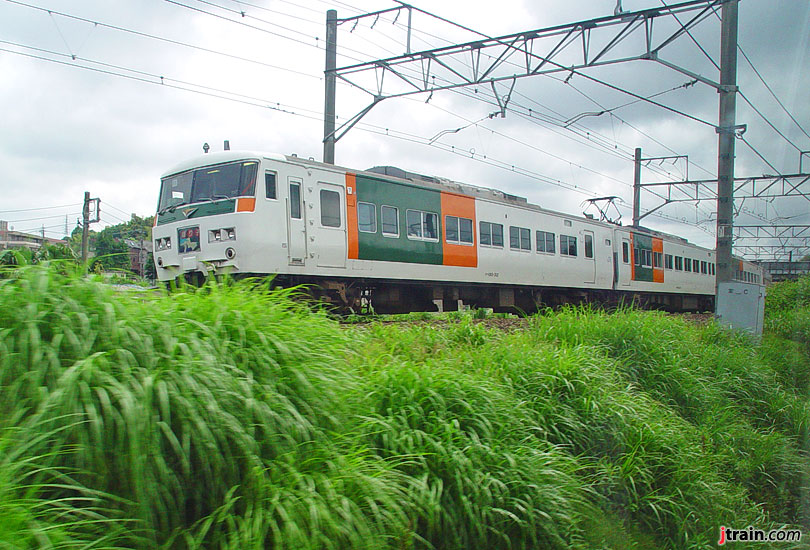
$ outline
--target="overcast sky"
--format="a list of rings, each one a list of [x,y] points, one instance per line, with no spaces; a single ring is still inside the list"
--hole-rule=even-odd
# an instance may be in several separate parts
[[[126,220],[131,212],[143,216],[154,214],[161,174],[176,163],[201,153],[205,141],[216,151],[227,138],[234,149],[256,150],[322,158],[325,16],[330,7],[342,18],[396,6],[390,0],[249,0],[106,1],[0,0],[0,192],[0,216],[19,230],[40,230],[57,239],[75,226],[84,190],[102,199],[102,226]],[[709,125],[640,101],[582,76],[565,73],[517,80],[504,116],[488,117],[497,110],[490,85],[451,91],[384,100],[336,144],[336,163],[359,170],[380,164],[504,190],[551,209],[580,214],[588,197],[614,194],[622,198],[622,222],[630,223],[633,148],[642,147],[644,157],[688,155],[688,161],[655,163],[642,171],[645,183],[687,176],[693,179],[716,178],[718,93],[703,83],[681,88],[691,78],[649,60],[583,70],[588,75],[642,96],[650,97]],[[738,63],[738,82],[743,93],[787,139],[776,133],[742,98],[738,98],[737,124],[746,124],[745,142],[737,141],[736,176],[799,172],[799,150],[810,151],[810,54],[810,2],[803,0],[740,0],[739,45],[799,126],[783,110],[741,54]],[[478,1],[415,1],[413,5],[493,37],[614,14],[616,0]],[[338,67],[401,54],[405,51],[407,16],[390,14],[338,27]],[[712,13],[693,30],[695,42],[685,35],[662,50],[662,58],[716,82],[720,77],[708,56],[719,63],[720,21]],[[713,202],[667,207],[644,220],[644,225],[684,236],[707,247],[714,244]],[[481,37],[416,11],[412,20],[411,50],[418,51]],[[787,218],[796,223],[810,223],[808,202],[794,199],[741,203],[740,223]],[[337,89],[338,124],[369,104],[369,95],[343,82]],[[655,22],[654,37],[660,40],[677,28],[677,20],[663,17]],[[622,9],[629,11],[662,6],[661,0],[623,0]],[[642,34],[623,42],[617,54],[636,55]],[[592,53],[616,34],[609,30],[592,35]],[[558,62],[566,66],[583,50],[577,41]],[[401,89],[390,74],[386,76],[384,92]],[[645,192],[641,206],[652,209],[659,200]],[[497,86],[500,98],[508,93],[510,82]],[[553,48],[553,41],[542,44],[540,54]]]

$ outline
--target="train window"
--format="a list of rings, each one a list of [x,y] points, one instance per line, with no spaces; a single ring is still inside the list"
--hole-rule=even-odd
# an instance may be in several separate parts
[[[412,210],[407,210],[406,215],[407,233],[407,237],[422,238],[422,221],[421,212]]]
[[[539,252],[551,253],[555,253],[555,234],[551,232],[540,231],[536,231],[536,250]]]
[[[641,267],[652,267],[652,252],[649,250],[641,249],[640,252],[641,259],[640,262]]]
[[[653,266],[654,268],[658,268],[659,269],[663,268],[663,254],[660,252],[653,252],[652,254]]]
[[[560,254],[568,256],[577,256],[577,241],[576,237],[560,234]]]
[[[629,262],[629,243],[627,242],[622,242],[622,257],[623,263],[628,264]]]
[[[586,258],[594,258],[593,243],[593,236],[586,234],[584,237],[584,250]]]
[[[291,182],[289,185],[290,197],[290,217],[294,219],[301,219],[301,206],[300,183]]]
[[[438,215],[435,213],[413,210],[406,210],[407,236],[412,239],[431,240],[438,241]]]
[[[689,258],[684,258],[685,262],[685,271],[690,272],[692,271],[692,260]]]
[[[711,263],[711,273],[712,275],[716,275],[716,267],[714,263]]]
[[[337,228],[341,226],[340,199],[340,193],[323,189],[320,192],[321,214],[321,224],[325,227],[333,227]]]
[[[383,205],[385,206],[381,206],[381,216],[382,234],[386,236],[399,236],[399,230],[398,209],[395,207]]]
[[[472,220],[467,218],[461,218],[454,216],[445,216],[445,226],[446,240],[448,243],[463,244],[473,244],[472,225]]]
[[[481,221],[479,225],[479,237],[481,245],[499,247],[503,247],[503,225],[494,223]]]
[[[677,256],[674,258],[675,262],[675,270],[680,271],[684,270],[683,269],[683,257]]]
[[[445,231],[446,241],[452,243],[459,243],[459,221],[458,217],[452,216],[445,216]]]
[[[525,228],[510,226],[510,248],[517,250],[530,250],[531,246],[530,229]]]
[[[635,246],[633,250],[634,254],[633,253],[634,261],[634,265],[640,267],[641,265],[642,258],[641,249]]]
[[[438,215],[434,213],[423,212],[423,234],[424,238],[429,239],[438,240]]]
[[[474,244],[473,223],[473,219],[463,218],[459,218],[459,232],[460,242],[468,244]]]
[[[708,274],[708,269],[707,262],[705,261],[701,261],[700,264],[700,269],[702,274]]]
[[[376,233],[377,229],[376,211],[376,207],[373,203],[359,202],[357,203],[358,211],[358,228],[360,232]]]
[[[669,254],[665,254],[664,257],[664,265],[665,269],[672,270],[673,268],[673,255]]]
[[[269,199],[277,199],[276,176],[276,172],[266,171],[265,176],[266,198]]]

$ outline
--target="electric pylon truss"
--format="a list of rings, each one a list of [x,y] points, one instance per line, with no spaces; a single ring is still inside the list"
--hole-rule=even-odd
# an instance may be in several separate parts
[[[496,37],[485,37],[472,41],[334,68],[333,75],[372,97],[371,103],[349,119],[327,138],[338,140],[377,104],[386,99],[479,85],[490,85],[500,108],[499,114],[504,117],[516,79],[556,73],[577,74],[601,83],[606,83],[580,73],[581,69],[639,60],[651,60],[706,84],[719,89],[718,83],[662,58],[661,51],[712,15],[726,0],[691,0],[672,5],[603,17]],[[678,25],[656,31],[655,22],[662,17],[679,17]],[[629,95],[662,107],[666,106],[623,89]],[[499,91],[496,84],[504,82],[507,86]],[[355,17],[336,22],[354,22]]]

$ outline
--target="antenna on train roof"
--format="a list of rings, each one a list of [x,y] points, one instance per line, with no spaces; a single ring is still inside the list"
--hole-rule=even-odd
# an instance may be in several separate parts
[[[229,151],[230,149],[230,145],[229,140],[225,140],[224,143],[224,151]]]
[[[206,155],[209,151],[210,147],[208,143],[207,142],[203,144],[203,150]]]

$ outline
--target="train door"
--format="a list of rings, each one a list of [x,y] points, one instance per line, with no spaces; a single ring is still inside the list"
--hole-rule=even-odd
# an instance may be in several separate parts
[[[584,273],[584,283],[594,283],[596,276],[595,245],[594,247],[594,235],[592,231],[583,231],[584,243],[584,257],[587,262]]]
[[[630,286],[631,272],[632,268],[631,263],[633,260],[631,252],[631,244],[629,238],[621,238],[621,249],[620,253],[621,259],[621,263],[619,267],[619,282],[621,286]]]
[[[312,195],[309,199],[311,217],[308,223],[310,232],[310,242],[312,250],[315,254],[317,265],[321,267],[332,267],[345,268],[347,255],[346,219],[344,186],[332,183],[318,182],[314,189],[308,187],[308,194]]]
[[[287,217],[287,226],[288,258],[290,265],[304,265],[306,260],[307,252],[305,210],[303,206],[303,179],[296,177],[288,177],[288,194],[286,203]]]

